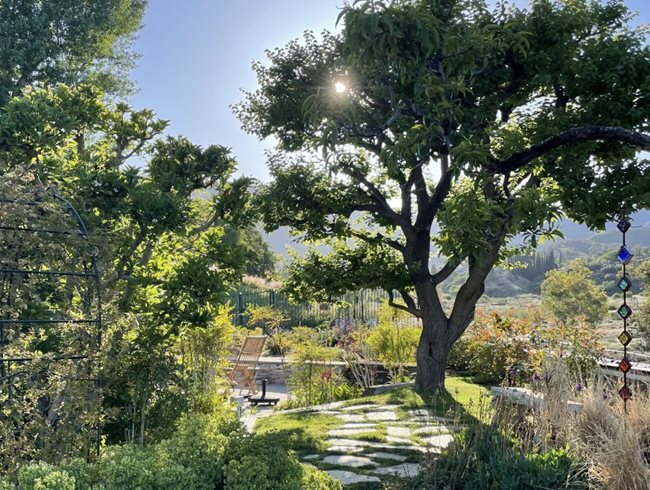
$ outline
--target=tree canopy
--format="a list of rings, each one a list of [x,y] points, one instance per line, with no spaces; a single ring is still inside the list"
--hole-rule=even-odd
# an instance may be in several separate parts
[[[0,308],[4,319],[57,319],[61,328],[0,327],[0,403],[5,411],[0,420],[0,440],[9,441],[0,456],[0,467],[13,468],[22,457],[51,459],[83,452],[93,445],[98,418],[102,418],[103,434],[108,441],[145,440],[145,435],[168,436],[177,418],[190,408],[201,410],[215,401],[215,371],[231,328],[226,305],[229,291],[246,272],[264,273],[273,268],[273,258],[255,226],[255,212],[249,191],[254,180],[236,175],[236,162],[229,148],[216,144],[204,148],[181,136],[164,136],[168,124],[148,109],[136,109],[116,98],[130,83],[121,69],[133,59],[126,49],[141,20],[146,2],[138,0],[60,1],[0,1],[0,165],[2,205],[0,212],[0,269],[7,270],[73,271],[73,276],[44,275],[32,280],[4,272],[0,274]],[[104,315],[103,350],[98,353],[95,332],[64,321],[89,317],[91,309],[87,286],[81,279],[92,268],[91,257],[98,257]],[[89,232],[89,240],[74,240],[79,230],[65,219],[67,213],[46,199],[51,185],[77,209]],[[54,358],[72,354],[91,354],[92,364],[57,363]],[[101,394],[87,378],[102,378]],[[36,359],[36,363],[6,362],[8,358]],[[65,234],[49,235],[47,231],[61,228]],[[33,232],[26,237],[11,227]],[[78,371],[88,372],[88,376],[70,376]]]
[[[314,251],[295,265],[310,271],[322,267],[336,273],[302,274],[297,266],[291,270],[290,286],[295,293],[324,294],[342,287],[382,285],[401,294],[401,303],[392,303],[422,319],[424,328],[418,354],[417,388],[430,391],[442,385],[448,349],[469,325],[489,271],[509,255],[522,251],[507,247],[513,237],[523,235],[529,248],[543,239],[559,236],[555,222],[564,215],[598,229],[620,213],[624,204],[629,208],[650,206],[648,162],[639,156],[638,149],[650,149],[648,130],[650,75],[650,54],[644,29],[629,27],[632,14],[621,1],[602,3],[583,0],[533,0],[526,10],[499,1],[493,8],[483,0],[404,0],[392,2],[362,1],[344,7],[340,13],[341,33],[305,34],[304,39],[267,52],[269,62],[253,64],[260,85],[235,109],[246,130],[262,138],[273,136],[280,142],[269,163],[273,181],[262,189],[261,207],[268,230],[289,225],[304,241],[328,241],[336,245],[327,258]],[[442,306],[436,288],[462,263],[468,263],[467,277],[449,309]],[[429,267],[433,255],[447,260],[438,268]]]
[[[0,51],[2,55],[0,62],[0,105],[5,104],[11,96],[18,96],[24,87],[35,84],[45,84],[90,82],[109,93],[123,92],[131,87],[126,74],[131,67],[134,55],[130,51],[130,43],[139,27],[147,4],[147,0],[0,0]]]
[[[608,311],[607,296],[604,290],[594,283],[591,273],[584,260],[576,260],[570,264],[566,270],[550,270],[541,285],[542,305],[548,314],[565,324],[572,324],[582,318],[591,324],[596,324],[604,319]]]

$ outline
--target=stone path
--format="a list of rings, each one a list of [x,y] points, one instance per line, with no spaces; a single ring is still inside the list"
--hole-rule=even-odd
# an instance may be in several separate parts
[[[329,405],[320,410],[316,409],[313,413],[328,414],[335,416],[341,420],[341,426],[328,432],[326,453],[305,455],[301,459],[326,471],[345,485],[360,483],[377,483],[380,489],[382,478],[404,478],[416,476],[419,471],[419,461],[425,452],[438,452],[453,440],[451,432],[461,428],[451,425],[452,421],[439,417],[431,416],[427,410],[411,410],[401,413],[396,405],[380,405],[369,403],[351,406]]]

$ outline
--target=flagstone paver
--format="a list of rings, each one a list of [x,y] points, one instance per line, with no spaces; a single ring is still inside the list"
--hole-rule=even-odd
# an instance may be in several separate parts
[[[387,452],[375,452],[366,455],[370,458],[374,458],[378,459],[391,460],[402,462],[408,458],[406,456]]]
[[[427,425],[429,426],[420,427],[413,429],[413,433],[417,435],[418,434],[432,434],[447,433],[451,432],[452,428],[448,427],[444,425]],[[453,431],[458,429],[458,427],[453,427]]]
[[[368,412],[364,414],[367,420],[378,421],[389,421],[398,420],[397,414],[393,411],[387,410],[382,411]]]
[[[374,482],[378,483],[382,481],[377,477],[358,474],[350,471],[338,470],[328,470],[327,473],[334,478],[340,481],[344,485],[348,485],[358,483],[370,483]]]
[[[327,447],[328,452],[352,453],[359,453],[364,451],[364,448],[359,446],[354,446],[335,445]]]
[[[378,466],[380,463],[375,462],[369,458],[363,456],[345,455],[333,455],[327,456],[322,460],[325,463],[356,468],[370,466]]]
[[[378,468],[372,471],[374,474],[387,475],[392,475],[397,476],[403,478],[416,476],[419,472],[419,465],[414,463],[405,463],[398,465],[394,466],[384,467]]]
[[[338,415],[337,413],[338,418],[347,423],[358,423],[367,421],[365,415],[361,414],[343,414],[339,413]]]
[[[386,433],[388,436],[405,438],[411,436],[411,432],[410,428],[406,427],[396,427],[390,426],[386,428]]]
[[[387,436],[386,435],[385,440],[392,443],[402,445],[411,445],[414,443],[409,439],[408,439],[400,437],[391,436]]]
[[[447,447],[453,440],[453,436],[449,434],[442,434],[444,435],[439,435],[428,437],[421,438],[427,445],[439,447]]]
[[[368,428],[353,428],[351,429],[335,429],[328,431],[328,436],[335,437],[347,436],[351,436],[369,432],[374,429]]]
[[[401,449],[426,453],[428,448],[416,445],[410,441],[408,441],[410,445],[397,446],[394,444],[389,444],[362,440],[340,439],[331,439],[327,441],[331,445],[327,448],[331,452],[333,447],[353,447],[362,448],[383,449],[390,450],[398,448]]]
[[[371,404],[363,404],[350,406],[341,408],[342,411],[346,411],[363,410],[373,408],[378,409],[382,408],[378,405],[373,403]]]
[[[424,409],[410,409],[412,410],[407,410],[407,414],[414,419],[426,419],[435,422],[445,424],[453,424],[455,421],[451,419],[444,417],[437,416],[430,414],[428,410]]]

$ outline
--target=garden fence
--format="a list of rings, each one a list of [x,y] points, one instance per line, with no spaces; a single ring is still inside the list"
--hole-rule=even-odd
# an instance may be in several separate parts
[[[241,288],[240,290],[232,292],[229,298],[232,307],[231,316],[234,323],[241,326],[246,324],[248,318],[247,311],[250,307],[269,306],[286,312],[286,323],[282,326],[291,327],[301,325],[313,327],[326,322],[335,323],[360,322],[370,324],[377,324],[379,317],[379,313],[382,302],[387,300],[388,296],[384,290],[362,290],[348,293],[334,299],[330,302],[291,303],[287,295],[273,290],[262,291],[254,289]]]

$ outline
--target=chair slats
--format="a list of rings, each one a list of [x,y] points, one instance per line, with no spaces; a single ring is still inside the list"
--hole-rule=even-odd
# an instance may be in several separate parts
[[[244,386],[248,387],[249,392],[256,393],[256,388],[255,379],[257,368],[257,364],[262,353],[267,336],[247,336],[242,346],[232,367],[228,377],[232,385],[239,387],[241,392]]]

